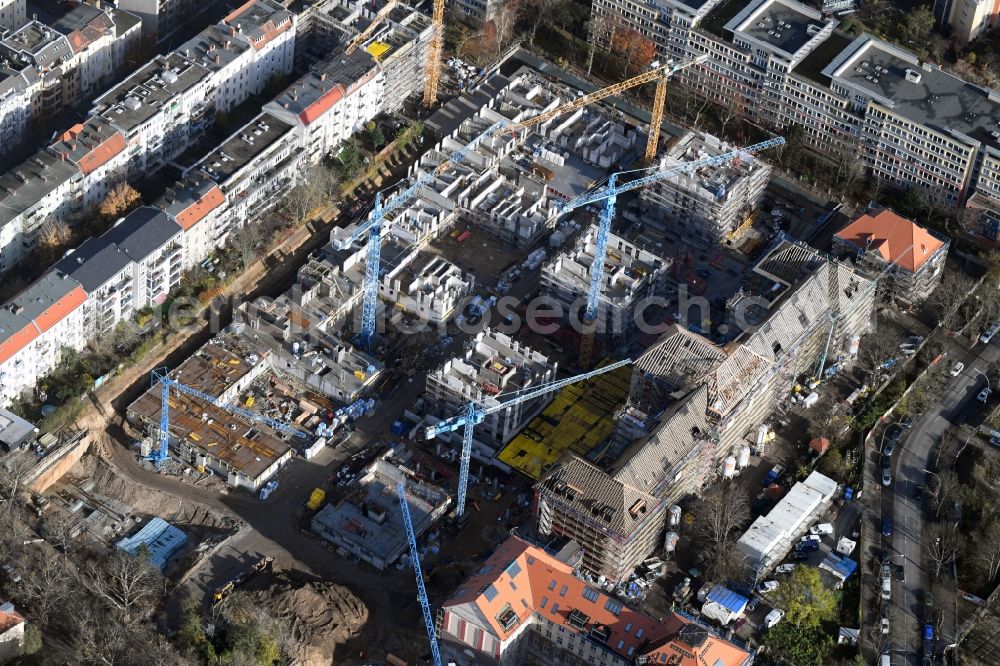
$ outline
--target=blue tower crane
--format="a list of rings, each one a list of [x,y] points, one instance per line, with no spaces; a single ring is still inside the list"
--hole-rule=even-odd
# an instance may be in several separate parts
[[[703,55],[680,62],[669,61],[660,66],[624,81],[592,92],[555,108],[516,122],[500,119],[472,141],[451,155],[435,168],[416,179],[402,191],[383,203],[378,194],[371,213],[365,221],[358,225],[336,231],[332,240],[333,246],[339,250],[347,249],[364,236],[368,237],[366,268],[363,289],[362,326],[358,337],[360,343],[368,349],[376,331],[376,316],[381,244],[381,226],[384,219],[401,206],[444,171],[460,163],[485,140],[491,137],[511,134],[548,121],[555,117],[578,109],[647,82],[656,81],[691,66],[705,62],[709,58]]]
[[[603,200],[604,204],[600,213],[595,248],[595,257],[590,272],[590,280],[584,319],[585,331],[581,346],[581,365],[588,366],[593,344],[594,324],[597,316],[606,260],[608,238],[614,215],[617,196],[625,192],[632,191],[675,175],[721,164],[743,155],[748,155],[785,144],[785,140],[782,136],[712,157],[693,161],[650,173],[650,168],[631,171],[618,172],[610,175],[604,188],[583,194],[567,202],[560,204],[560,208],[565,212]],[[642,171],[648,174],[618,186],[618,181],[621,176]]]
[[[413,565],[418,592],[418,598],[420,603],[426,631],[430,645],[431,653],[434,666],[442,666],[441,656],[432,614],[423,578],[415,535],[409,510],[404,483],[400,482],[397,486],[397,492]]]
[[[308,434],[287,423],[261,415],[233,404],[222,403],[218,398],[171,379],[166,368],[162,368],[151,371],[151,385],[155,387],[159,383],[161,390],[161,407],[159,437],[159,447],[150,454],[149,459],[158,465],[168,458],[169,450],[169,392],[171,388],[197,398],[231,413],[240,415],[252,421],[264,424],[275,430],[289,433],[301,439],[309,439]]]
[[[625,359],[579,375],[543,384],[538,387],[514,393],[513,398],[489,407],[484,407],[472,401],[467,404],[462,414],[444,420],[426,428],[423,436],[430,440],[439,434],[463,429],[463,443],[461,453],[459,482],[456,503],[456,514],[459,518],[464,514],[474,426],[483,422],[486,416],[501,411],[577,382],[592,378],[632,363],[632,359]]]

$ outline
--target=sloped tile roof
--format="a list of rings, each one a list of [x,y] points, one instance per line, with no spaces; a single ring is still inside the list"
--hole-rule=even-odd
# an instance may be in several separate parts
[[[877,252],[886,263],[894,263],[911,272],[915,272],[943,246],[944,242],[934,236],[926,229],[888,209],[882,209],[876,215],[865,214],[861,215],[836,234],[837,238],[864,250]]]

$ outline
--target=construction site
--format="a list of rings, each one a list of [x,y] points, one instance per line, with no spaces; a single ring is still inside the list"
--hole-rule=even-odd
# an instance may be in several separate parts
[[[75,536],[90,534],[129,552],[151,549],[156,565],[209,596],[242,587],[294,617],[300,608],[316,606],[317,625],[303,628],[302,655],[332,655],[322,633],[337,624],[323,604],[350,609],[341,643],[369,631],[367,601],[391,627],[390,610],[405,602],[405,632],[378,648],[420,658],[418,616],[432,635],[434,622],[420,562],[436,573],[427,583],[436,599],[448,594],[517,528],[574,553],[574,571],[608,595],[609,608],[643,604],[642,594],[628,583],[652,556],[663,553],[672,505],[728,475],[782,402],[806,400],[811,382],[843,368],[872,317],[874,282],[793,239],[776,237],[752,265],[733,248],[754,219],[770,176],[766,151],[783,143],[780,138],[738,148],[706,134],[661,137],[662,105],[653,130],[604,101],[646,82],[662,90],[670,75],[696,62],[662,64],[620,84],[588,93],[525,66],[508,75],[494,72],[426,117],[426,150],[412,163],[402,187],[380,194],[367,213],[331,230],[329,241],[303,259],[292,287],[235,305],[229,325],[184,360],[152,372],[147,390],[123,409],[122,440],[129,440],[135,469],[183,484],[214,511],[193,517],[180,506],[153,511],[110,493],[124,483],[87,456],[78,466],[100,479],[95,487],[70,476],[53,493]],[[403,78],[408,63],[435,56],[441,35],[422,45],[417,37],[435,29],[404,4],[360,13],[337,2],[322,2],[311,18],[320,28],[312,49],[343,38],[337,26],[346,21],[371,38],[383,20],[387,26],[366,49]],[[681,286],[712,296],[711,310],[694,319],[680,309]],[[299,577],[294,549],[309,553],[304,570],[321,571],[351,590]],[[719,259],[696,269],[692,258],[708,247]],[[438,80],[434,72],[424,95],[434,101]],[[711,279],[724,266],[740,267],[724,280]],[[231,563],[215,556],[227,548],[239,551]],[[643,306],[655,300],[655,331]],[[540,300],[557,306],[535,316]],[[232,508],[243,520],[223,519]],[[644,165],[641,175],[620,173]]]

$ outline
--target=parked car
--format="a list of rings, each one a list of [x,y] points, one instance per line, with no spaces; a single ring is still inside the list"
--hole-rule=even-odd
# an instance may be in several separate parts
[[[765,487],[769,486],[779,480],[785,471],[785,466],[781,464],[775,464],[765,477],[761,483]]]
[[[779,574],[790,573],[795,569],[796,565],[795,563],[786,563],[778,566],[775,571]]]
[[[834,528],[831,523],[820,523],[810,528],[810,535],[828,535],[833,534]]]
[[[977,399],[981,402],[985,403],[989,398],[992,392],[990,388],[986,387],[978,394]]]
[[[891,467],[891,460],[888,456],[883,458],[882,477],[882,484],[885,486],[890,486],[892,482]]]
[[[800,542],[814,542],[819,543],[821,540],[820,535],[813,533],[801,537]]]
[[[934,627],[930,624],[925,624],[923,628],[923,655],[924,659],[932,659],[934,654]]]
[[[962,373],[965,367],[964,363],[959,361],[954,364],[949,374],[953,377],[955,377]]]
[[[892,581],[891,577],[883,577],[882,581],[881,594],[881,598],[884,600],[891,600],[891,589]]]
[[[902,565],[895,565],[894,570],[895,581],[896,580],[900,582],[905,582],[905,567]]]
[[[889,621],[888,617],[884,616],[881,619],[881,633],[884,635],[888,635],[890,626],[889,625]]]
[[[887,457],[891,457],[894,451],[896,441],[892,439],[888,439],[883,448],[883,456]]]
[[[778,581],[774,580],[770,580],[762,582],[758,586],[757,591],[762,594],[766,594],[775,591],[779,586]]]
[[[813,552],[819,550],[820,544],[818,540],[814,541],[810,540],[808,541],[802,541],[795,545],[795,551],[802,553],[806,553]]]
[[[883,537],[888,537],[892,535],[892,522],[891,518],[887,517],[883,517],[882,524],[881,533]]]

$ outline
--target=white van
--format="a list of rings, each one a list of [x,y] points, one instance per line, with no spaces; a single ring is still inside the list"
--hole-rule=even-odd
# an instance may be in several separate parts
[[[822,523],[812,526],[809,531],[811,535],[828,535],[833,534],[834,530],[834,526],[830,523]]]
[[[1000,319],[991,325],[980,337],[980,341],[984,344],[988,344],[991,340],[997,333],[1000,329]]]
[[[767,630],[774,626],[783,619],[785,613],[782,609],[774,608],[767,615],[764,620],[764,626]]]
[[[891,596],[891,587],[892,581],[891,577],[883,577],[882,582],[881,598],[884,600],[890,600]]]

